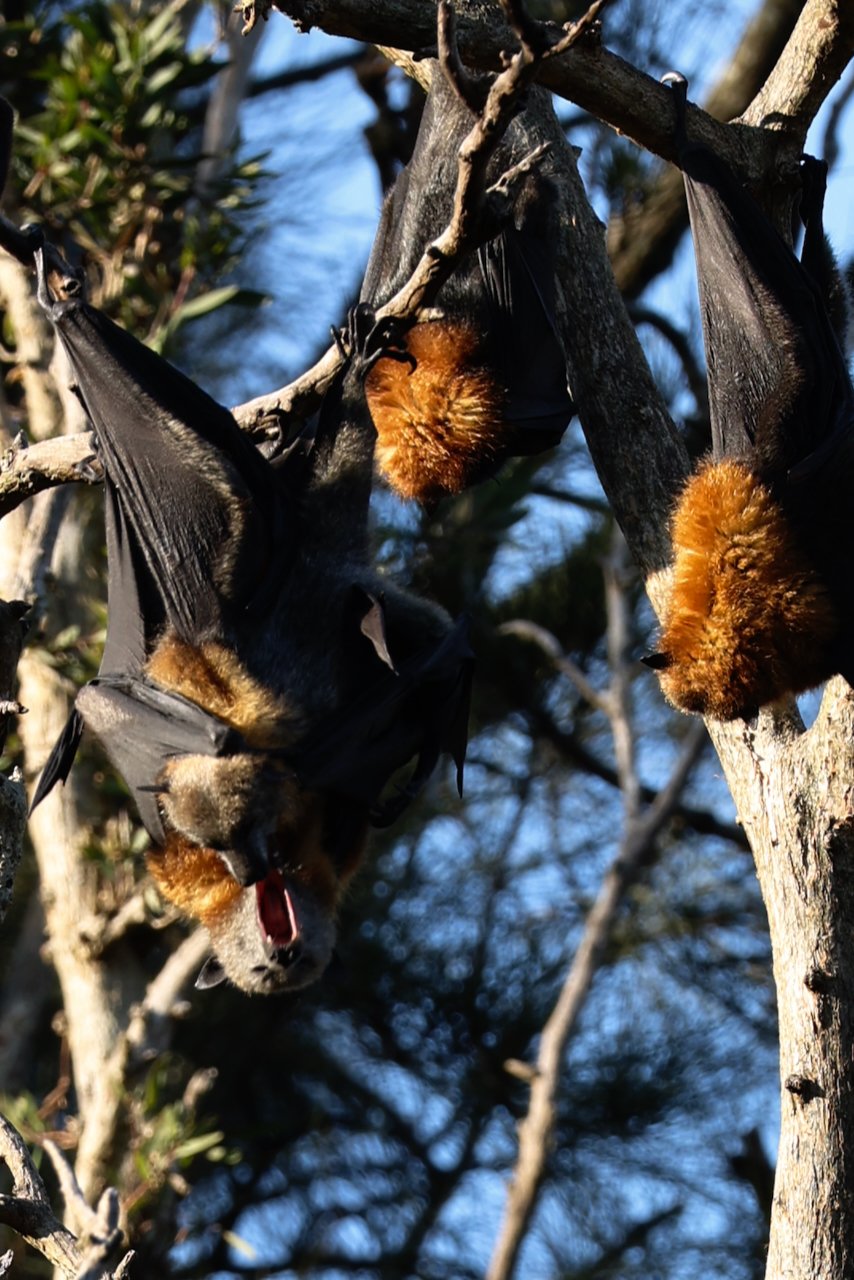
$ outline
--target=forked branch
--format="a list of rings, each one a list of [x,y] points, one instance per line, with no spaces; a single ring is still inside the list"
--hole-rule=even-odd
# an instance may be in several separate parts
[[[520,44],[514,54],[505,56],[505,68],[490,81],[484,97],[484,81],[474,81],[463,66],[456,45],[452,0],[440,0],[438,11],[439,68],[469,107],[479,107],[470,131],[461,144],[458,155],[458,172],[451,219],[443,233],[427,247],[406,285],[377,312],[377,319],[392,317],[414,323],[420,312],[431,305],[440,289],[466,255],[494,236],[511,209],[516,185],[544,153],[542,147],[487,187],[487,169],[510,123],[545,59],[558,49],[564,50],[590,30],[606,0],[595,0],[584,16],[566,31],[557,46],[550,41],[546,27],[529,19],[520,0],[501,0],[508,21]],[[235,413],[240,426],[250,430],[269,415],[302,419],[315,409],[342,362],[340,352],[332,346],[313,367],[287,387],[241,406]]]
[[[119,1226],[119,1203],[115,1190],[105,1191],[95,1211],[88,1206],[68,1164],[56,1147],[46,1141],[45,1146],[57,1173],[69,1216],[77,1232],[77,1236],[59,1221],[52,1210],[44,1183],[20,1134],[6,1119],[0,1116],[0,1155],[13,1177],[13,1194],[0,1196],[0,1220],[22,1236],[49,1261],[60,1275],[78,1280],[118,1280],[127,1275],[132,1253],[123,1253],[123,1236]]]

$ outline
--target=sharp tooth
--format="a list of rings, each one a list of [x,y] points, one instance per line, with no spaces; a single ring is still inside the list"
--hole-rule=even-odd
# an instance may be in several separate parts
[[[284,896],[287,907],[292,933],[292,939],[296,939],[299,934],[299,926],[289,891],[284,887]]]

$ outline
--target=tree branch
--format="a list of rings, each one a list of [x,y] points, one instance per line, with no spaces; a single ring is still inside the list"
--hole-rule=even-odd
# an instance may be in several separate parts
[[[676,159],[670,112],[658,83],[597,43],[583,42],[544,63],[539,78],[541,84],[578,105],[642,147],[671,161]],[[422,0],[278,0],[277,6],[302,32],[317,26],[331,34],[419,52],[435,52],[435,6]],[[810,92],[798,95],[803,109],[814,113],[848,62],[845,43],[850,37],[850,14],[842,14],[846,0],[807,0],[805,25],[813,34],[821,32],[821,39],[811,38],[800,46],[808,57],[815,58],[821,69]],[[489,9],[481,5],[466,7],[458,18],[458,43],[465,65],[481,70],[494,70],[501,66],[502,53],[512,44],[510,31],[497,6]],[[691,134],[758,179],[765,166],[749,163],[753,142],[735,138],[726,128],[698,111],[689,115]],[[800,66],[798,75],[809,79],[811,62]],[[782,81],[774,86],[775,94],[783,92]],[[813,116],[803,122],[803,133]],[[770,110],[781,110],[777,102]]]
[[[662,170],[640,204],[629,206],[623,213],[612,216],[608,223],[607,240],[613,270],[620,289],[626,297],[635,298],[652,278],[668,266],[687,224],[687,210],[681,173],[669,167]],[[783,49],[803,8],[803,0],[765,0],[759,11],[747,25],[735,53],[703,104],[704,111],[715,120],[728,121],[739,116],[759,90]]]
[[[19,1133],[4,1117],[0,1116],[0,1155],[13,1176],[13,1194],[0,1196],[0,1220],[21,1235],[64,1276],[79,1280],[118,1280],[126,1274],[132,1254],[126,1254],[114,1271],[109,1269],[122,1246],[123,1237],[118,1225],[119,1205],[117,1193],[112,1189],[103,1196],[96,1212],[89,1208],[69,1166],[54,1144],[46,1141],[45,1146],[55,1168],[68,1207],[81,1235],[82,1244],[55,1216],[50,1205],[45,1186]]]
[[[94,439],[92,433],[86,432],[68,436],[58,436],[30,445],[21,437],[0,460],[0,518],[11,512],[24,501],[47,489],[63,484],[79,482],[90,484],[100,482],[103,477],[102,467],[94,452]]]
[[[512,208],[512,188],[541,157],[542,147],[486,189],[487,169],[523,96],[536,77],[548,45],[543,41],[531,45],[532,33],[546,30],[540,24],[524,25],[512,0],[501,0],[515,16],[519,48],[512,56],[506,55],[504,69],[491,81],[478,114],[458,153],[458,175],[450,224],[426,249],[407,283],[376,313],[378,321],[390,317],[413,323],[422,309],[429,307],[461,258],[491,236]],[[343,360],[335,345],[312,368],[284,389],[254,400],[234,411],[242,428],[253,431],[272,416],[305,418],[316,408]],[[471,78],[465,75],[457,54],[456,21],[451,0],[438,0],[438,42],[441,68],[462,98],[473,105],[475,92]],[[584,35],[604,0],[595,0],[585,15],[566,35],[563,45],[572,45]]]
[[[590,913],[558,999],[542,1033],[535,1068],[526,1074],[531,1086],[528,1112],[519,1126],[519,1151],[501,1227],[485,1280],[510,1280],[545,1171],[548,1149],[556,1118],[556,1102],[563,1056],[602,960],[619,910],[629,886],[654,853],[656,840],[677,806],[679,797],[702,751],[707,737],[702,723],[693,724],[668,781],[645,811],[641,808],[639,784],[636,771],[627,655],[625,587],[622,578],[624,549],[616,544],[605,570],[611,681],[607,692],[596,695],[594,706],[605,710],[610,719],[624,808],[624,828],[619,849],[606,875]],[[521,630],[517,624],[515,634],[525,634],[551,657],[558,655],[559,669],[568,670],[555,638],[540,628]],[[516,1063],[509,1069],[520,1076]]]

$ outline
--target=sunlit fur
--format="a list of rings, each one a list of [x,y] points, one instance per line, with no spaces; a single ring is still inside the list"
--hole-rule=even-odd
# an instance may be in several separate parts
[[[249,745],[261,750],[258,755],[188,756],[169,762],[163,772],[162,812],[168,829],[164,846],[148,853],[148,869],[164,898],[207,928],[216,958],[227,977],[245,992],[294,991],[319,977],[329,960],[334,942],[337,908],[344,888],[361,861],[367,836],[367,814],[343,825],[341,803],[301,789],[289,771],[262,752],[292,742],[299,722],[284,701],[273,696],[249,676],[233,653],[211,642],[195,650],[170,633],[158,645],[146,669],[150,678],[191,700],[241,732]],[[250,822],[260,828],[259,811],[268,818],[267,835],[273,863],[281,871],[301,923],[299,957],[293,961],[280,957],[261,935],[255,885],[242,889],[228,868],[228,857],[203,842],[245,830]]]
[[[176,833],[170,833],[164,847],[151,851],[147,856],[148,869],[163,897],[175,905],[179,910],[208,925],[222,919],[232,910],[243,891],[230,874],[218,853],[211,849],[201,848]]]
[[[167,633],[158,644],[147,664],[147,674],[159,684],[204,708],[221,721],[240,731],[249,745],[258,748],[287,746],[294,738],[297,726],[296,719],[284,699],[276,697],[248,674],[233,651],[211,641],[199,647],[190,647],[173,633]]]
[[[364,382],[368,404],[377,432],[376,460],[380,471],[402,497],[428,502],[446,493],[459,493],[489,468],[490,460],[498,454],[506,429],[503,422],[504,392],[483,360],[478,333],[468,326],[432,320],[415,326],[407,336],[407,349],[417,362],[415,369],[410,363],[389,359],[378,360]]]
[[[665,696],[677,707],[726,720],[746,716],[786,693],[799,693],[831,675],[828,652],[837,632],[836,616],[827,590],[801,550],[777,501],[747,466],[736,461],[726,460],[701,467],[685,487],[673,520],[674,582],[660,647],[669,664],[660,677]]]
[[[229,980],[246,992],[293,991],[317,979],[328,963],[334,942],[336,912],[348,880],[362,859],[368,823],[353,828],[350,848],[336,851],[335,862],[326,847],[327,819],[323,798],[306,794],[299,817],[281,821],[277,837],[282,873],[302,924],[300,963],[281,962],[265,944],[258,921],[255,885],[241,889],[216,851],[199,847],[176,833],[170,833],[164,846],[147,854],[147,866],[163,897],[207,928],[215,954]]]
[[[214,850],[198,847],[175,832],[169,834],[163,848],[150,852],[147,859],[149,870],[163,895],[178,908],[212,929],[231,911],[242,892],[254,892],[253,888],[243,891],[230,874],[220,856]],[[323,846],[323,815],[320,797],[307,797],[298,821],[282,822],[279,834],[284,865],[295,881],[310,889],[329,911],[335,910],[341,888],[340,878]]]

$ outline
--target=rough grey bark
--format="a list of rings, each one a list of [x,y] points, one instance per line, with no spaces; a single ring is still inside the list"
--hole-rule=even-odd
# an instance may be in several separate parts
[[[837,679],[828,686],[817,723],[805,734],[794,708],[766,709],[754,724],[710,725],[736,806],[751,844],[768,913],[777,985],[781,1040],[782,1132],[778,1159],[767,1280],[833,1280],[854,1275],[854,1105],[849,1083],[854,1055],[854,875],[854,809],[852,744],[854,740],[854,694]],[[580,190],[563,279],[568,312],[565,333],[581,416],[597,468],[634,554],[647,573],[651,598],[660,608],[667,579],[659,572],[668,561],[667,518],[675,489],[678,452],[669,447],[658,398],[647,400],[632,343],[624,346],[611,310],[619,305],[612,293],[599,230]],[[843,15],[834,4],[810,6],[758,101],[746,112],[746,119],[788,119],[793,133],[803,136],[808,119],[788,116],[796,94],[802,113],[815,107],[800,81],[811,66],[827,92],[819,66],[806,60],[815,31],[806,19],[827,31]],[[840,46],[852,57],[851,12],[834,27]],[[571,324],[572,314],[586,316],[585,324]],[[771,95],[769,85],[779,86],[779,103]],[[575,182],[567,157],[568,182]],[[640,413],[631,404],[638,395]]]

